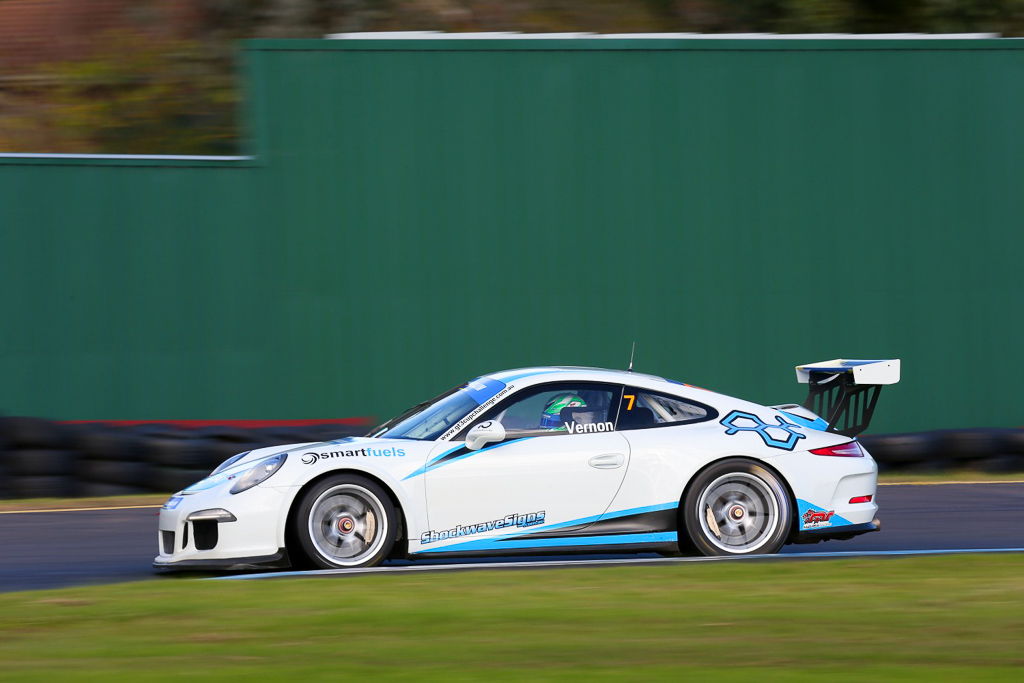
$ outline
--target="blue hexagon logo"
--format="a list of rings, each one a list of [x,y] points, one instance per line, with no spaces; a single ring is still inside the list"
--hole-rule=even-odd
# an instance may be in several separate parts
[[[756,415],[744,411],[734,410],[719,422],[726,428],[726,435],[734,435],[743,431],[756,432],[769,447],[792,451],[800,439],[806,438],[805,434],[796,431],[800,426],[787,421],[782,416],[775,416],[779,423],[778,425],[767,423]]]

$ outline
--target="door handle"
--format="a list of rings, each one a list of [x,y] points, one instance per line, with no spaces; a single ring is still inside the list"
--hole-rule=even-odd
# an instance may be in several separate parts
[[[625,458],[623,454],[604,454],[591,457],[587,463],[592,467],[599,469],[614,469],[620,467],[624,464]]]

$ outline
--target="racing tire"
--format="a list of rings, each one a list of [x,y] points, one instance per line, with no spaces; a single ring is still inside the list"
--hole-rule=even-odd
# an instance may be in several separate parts
[[[148,441],[145,446],[146,459],[152,464],[158,466],[198,469],[212,468],[209,463],[216,458],[210,455],[211,442],[199,439],[178,439],[156,438]]]
[[[81,479],[87,482],[118,485],[132,488],[138,491],[149,489],[152,485],[153,466],[146,462],[140,461],[84,460],[79,464],[79,474]]]
[[[76,453],[70,451],[58,450],[27,449],[23,450],[13,450],[0,455],[0,459],[5,462],[8,472],[14,476],[48,477],[61,476],[69,476],[75,474]]]
[[[45,419],[33,417],[0,417],[0,434],[9,448],[35,449],[62,449],[67,445],[69,432],[66,426]]]
[[[21,499],[42,498],[61,498],[79,495],[74,478],[66,476],[18,476],[10,477],[7,483],[7,492],[11,498]]]
[[[786,488],[778,476],[759,463],[748,459],[736,458],[716,463],[698,475],[685,495],[683,520],[689,537],[698,552],[710,556],[729,556],[777,553],[785,543],[790,533],[793,517],[792,503]]]
[[[378,484],[366,478],[352,475],[335,475],[320,481],[303,495],[294,518],[294,535],[307,559],[317,567],[328,569],[368,567],[377,565],[389,555],[395,543],[399,528],[397,512],[387,492]]]

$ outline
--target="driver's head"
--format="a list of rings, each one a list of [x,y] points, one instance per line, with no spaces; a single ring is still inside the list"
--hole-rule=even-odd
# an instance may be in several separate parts
[[[561,410],[568,407],[587,407],[586,402],[578,395],[571,392],[565,392],[554,397],[547,403],[543,411],[540,422],[540,428],[545,429],[553,429],[564,428],[563,422],[561,418]]]

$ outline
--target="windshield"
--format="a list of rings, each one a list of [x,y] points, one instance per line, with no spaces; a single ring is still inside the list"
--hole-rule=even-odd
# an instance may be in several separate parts
[[[506,386],[503,382],[489,378],[479,378],[467,384],[444,393],[432,400],[418,405],[395,418],[385,423],[370,433],[371,437],[428,440],[436,439],[481,405],[501,392]]]

